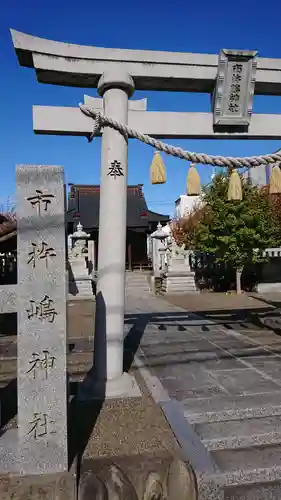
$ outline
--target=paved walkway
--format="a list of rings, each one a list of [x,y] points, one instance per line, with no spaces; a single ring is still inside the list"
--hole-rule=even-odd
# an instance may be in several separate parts
[[[165,295],[164,298],[169,302],[182,308],[187,309],[190,311],[203,311],[220,310],[259,309],[268,307],[274,308],[274,305],[279,303],[281,306],[281,293],[270,293],[262,295],[254,293],[243,293],[239,295],[232,293],[222,293],[202,292],[199,294],[187,294]]]
[[[192,464],[198,479],[199,499],[234,500],[281,500],[281,347],[280,296],[261,298],[201,295],[196,297],[184,296],[157,298],[147,293],[134,291],[126,299],[125,350],[124,369],[129,370],[134,363],[139,367],[142,375],[154,399],[162,409],[182,448],[184,456]],[[74,336],[79,335],[79,339],[72,338],[74,357],[83,356],[81,371],[85,372],[85,360],[86,350],[91,363],[93,321],[92,316],[93,303],[77,303],[69,308],[70,324]],[[9,350],[2,355],[16,356],[16,347],[13,337],[7,337],[1,348]]]
[[[135,296],[127,298],[127,330],[131,329],[125,342],[138,352],[137,362],[154,398],[162,407],[186,455],[195,469],[199,483],[199,498],[236,500],[241,499],[281,499],[281,493],[281,339],[277,333],[262,324],[249,324],[224,318],[217,321],[213,310],[211,319],[203,312],[202,317],[178,307],[162,299]],[[273,307],[265,303],[262,308],[267,311]],[[265,312],[259,307],[261,316]]]

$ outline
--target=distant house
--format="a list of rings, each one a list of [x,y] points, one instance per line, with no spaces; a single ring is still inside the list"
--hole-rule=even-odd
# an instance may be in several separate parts
[[[201,194],[200,196],[179,195],[181,196],[175,201],[175,217],[176,219],[180,219],[189,215],[197,206],[201,204],[202,200]]]
[[[270,165],[263,165],[256,167],[251,168],[244,173],[245,178],[249,177],[253,185],[259,186],[261,187],[269,184],[270,180],[271,172],[272,172],[273,164],[268,164]],[[281,149],[278,150],[273,153],[281,153]]]

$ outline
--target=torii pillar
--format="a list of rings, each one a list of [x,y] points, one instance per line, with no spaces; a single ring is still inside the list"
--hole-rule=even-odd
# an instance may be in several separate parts
[[[107,380],[107,393],[114,394],[124,390],[124,385],[129,384],[128,389],[131,383],[128,375],[123,373],[123,346],[124,324],[125,287],[126,222],[127,202],[128,146],[128,138],[117,131],[107,127],[103,130],[100,190],[98,268],[98,274],[96,298],[96,306],[95,351],[100,354],[95,357],[95,378],[100,384]],[[114,72],[105,72],[101,77],[98,83],[98,91],[104,100],[104,111],[106,115],[110,116],[124,124],[128,124],[128,98],[134,93],[134,82],[128,73],[119,70]]]

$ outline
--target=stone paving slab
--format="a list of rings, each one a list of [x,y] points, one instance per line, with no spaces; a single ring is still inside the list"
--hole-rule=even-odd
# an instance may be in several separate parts
[[[150,302],[138,302],[128,299],[130,311],[134,309],[148,326],[144,327],[139,351],[142,355],[142,362],[151,375],[151,390],[160,401],[164,398],[169,421],[197,472],[199,499],[233,500],[266,499],[280,491],[281,472],[278,468],[281,454],[281,430],[280,426],[281,410],[281,337],[272,329],[266,327],[258,318],[267,314],[274,314],[274,306],[257,299],[246,298],[247,303],[245,308],[245,297],[231,299],[234,304],[227,311],[223,311],[223,305],[229,297],[211,308],[202,296],[196,297],[197,309],[185,304],[189,311],[181,309],[178,302],[169,303],[165,312],[165,300],[150,298]],[[216,471],[200,472],[200,462],[190,454],[190,445],[199,439],[202,443],[193,449],[193,454],[204,455],[202,445],[208,452]],[[178,403],[177,410],[168,410],[174,401]],[[270,489],[275,479],[279,486],[274,490]],[[152,335],[149,329],[151,325],[158,327]],[[179,325],[187,330],[179,331]],[[177,301],[184,299],[177,295]]]
[[[240,370],[238,369],[234,369],[230,371],[228,370],[218,372],[212,371],[211,374],[212,376],[219,385],[225,389],[228,394],[234,395],[243,395],[261,393],[267,393],[273,391],[277,391],[281,386],[270,380],[265,379],[262,375],[260,375],[253,369]]]
[[[249,294],[245,293],[238,295],[234,293],[229,294],[221,293],[201,293],[200,295],[182,294],[178,295],[166,294],[165,298],[168,302],[193,312],[200,312],[204,310],[207,311],[222,311],[227,315],[227,311],[231,311],[243,308],[244,309],[264,309],[265,305],[262,301],[263,297],[267,302],[266,307],[269,309],[274,309],[274,305],[269,302],[277,302],[281,303],[281,293],[260,295],[253,293]]]

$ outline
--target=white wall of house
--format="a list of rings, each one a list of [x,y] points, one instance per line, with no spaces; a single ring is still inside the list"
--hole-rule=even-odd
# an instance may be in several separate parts
[[[185,216],[189,214],[193,209],[201,203],[201,196],[194,196],[180,195],[180,197],[176,200],[175,205],[175,216],[176,218],[180,218]]]

